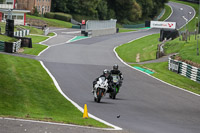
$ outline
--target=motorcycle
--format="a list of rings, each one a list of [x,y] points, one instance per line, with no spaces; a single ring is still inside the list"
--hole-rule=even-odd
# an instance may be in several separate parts
[[[118,94],[120,87],[120,82],[122,82],[120,79],[119,75],[114,74],[110,75],[112,76],[112,82],[111,86],[112,88],[112,92],[109,93],[109,97],[113,99],[115,99],[117,94]]]
[[[102,97],[105,96],[108,89],[108,80],[103,77],[100,77],[96,84],[94,86],[94,101],[99,103],[100,102]]]

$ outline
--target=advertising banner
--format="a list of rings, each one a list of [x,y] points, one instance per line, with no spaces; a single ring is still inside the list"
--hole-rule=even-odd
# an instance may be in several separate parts
[[[172,29],[176,29],[176,22],[171,22],[157,21],[151,21],[150,25],[152,29],[153,28],[161,28]]]

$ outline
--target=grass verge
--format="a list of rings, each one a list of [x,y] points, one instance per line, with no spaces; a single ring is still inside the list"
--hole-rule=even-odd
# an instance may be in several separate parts
[[[118,47],[117,47],[116,51],[120,57],[121,58],[126,62],[133,63],[137,62],[136,61],[136,56],[137,58],[139,54],[139,58],[140,62],[149,60],[156,59],[156,55],[157,45],[159,42],[158,43],[159,34],[152,34],[154,35],[147,36],[137,40],[133,41],[129,43],[124,44]],[[152,41],[149,41],[150,40]]]
[[[123,28],[119,28],[119,33],[128,32],[136,31],[137,30],[127,29]]]
[[[10,37],[9,37],[5,35],[0,35],[0,41],[9,42],[16,42],[17,40],[17,39]]]
[[[167,19],[170,15],[172,12],[171,8],[169,7],[171,6],[165,5],[165,12],[163,16],[161,17],[159,21],[163,21]]]
[[[183,76],[181,76],[178,74],[168,70],[168,62],[164,62],[160,63],[153,63],[140,65],[136,64],[132,64],[131,66],[138,66],[144,68],[149,68],[155,71],[155,73],[151,75],[166,82],[171,84],[182,88],[198,94],[200,94],[200,87],[199,83],[193,81]]]
[[[183,41],[179,41],[179,38],[177,38],[171,41],[166,43],[164,47],[166,54],[175,53],[179,53],[179,55],[181,58],[181,59],[185,60],[189,60],[196,63],[200,64],[200,59],[198,55],[197,57],[197,40],[195,40],[195,36],[194,35],[190,37],[190,41],[189,39],[188,42]]]
[[[30,48],[24,47],[23,49],[25,50],[23,52],[24,54],[37,55],[43,50],[48,47],[44,45],[36,44],[47,39],[49,38],[45,36],[38,36],[28,35],[30,36],[26,36],[32,38],[32,47],[34,48]]]
[[[103,127],[107,127],[107,126],[90,118],[88,119],[82,119],[82,113],[60,94],[54,85],[52,80],[47,73],[43,68],[38,61],[35,60],[18,57],[8,55],[0,54],[0,63],[1,61],[0,70],[0,101],[0,117],[13,117],[18,118],[39,120],[57,122],[75,124],[88,126]]]

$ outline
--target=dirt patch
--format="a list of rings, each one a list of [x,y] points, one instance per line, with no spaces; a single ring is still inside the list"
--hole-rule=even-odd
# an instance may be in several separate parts
[[[139,63],[140,61],[140,54],[139,52],[136,56],[136,62]]]
[[[25,49],[21,48],[17,51],[17,53],[21,53],[25,51],[23,50]]]
[[[189,60],[184,60],[179,56],[175,56],[175,60],[181,61],[186,63],[190,65],[195,67],[200,68],[200,64],[193,62]]]

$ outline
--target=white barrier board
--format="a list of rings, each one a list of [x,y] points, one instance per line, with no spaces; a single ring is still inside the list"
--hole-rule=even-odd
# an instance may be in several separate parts
[[[150,27],[153,28],[163,28],[172,29],[176,29],[176,22],[171,22],[157,21],[151,21],[150,23]]]

